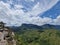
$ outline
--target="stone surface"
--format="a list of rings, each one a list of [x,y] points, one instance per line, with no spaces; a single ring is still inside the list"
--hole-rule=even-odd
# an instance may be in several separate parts
[[[7,45],[7,41],[5,40],[1,41],[0,40],[0,45]]]

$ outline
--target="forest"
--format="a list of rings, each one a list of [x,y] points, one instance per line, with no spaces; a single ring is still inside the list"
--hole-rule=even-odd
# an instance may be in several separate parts
[[[26,29],[22,31],[21,30],[21,34],[18,30],[18,32],[15,32],[15,37],[14,37],[16,40],[16,45],[60,45],[60,30],[52,29],[45,29],[41,31],[40,30],[30,29]]]

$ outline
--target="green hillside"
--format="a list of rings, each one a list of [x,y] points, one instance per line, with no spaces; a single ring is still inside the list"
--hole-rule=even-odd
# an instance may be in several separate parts
[[[60,31],[59,30],[51,29],[46,29],[43,31],[42,32],[38,30],[34,30],[30,29],[32,30],[27,30],[23,32],[20,34],[20,32],[18,33],[16,33],[15,38],[17,41],[17,45],[60,45]]]

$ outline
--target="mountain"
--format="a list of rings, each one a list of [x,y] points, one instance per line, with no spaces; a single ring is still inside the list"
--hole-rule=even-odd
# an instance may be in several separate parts
[[[30,24],[22,24],[22,25],[18,27],[14,27],[16,26],[11,27],[12,30],[16,32],[20,31],[20,32],[28,30],[40,30],[41,31],[47,29],[55,29],[60,30],[60,25],[54,25],[46,24],[41,26]]]
[[[22,28],[34,29],[42,29],[42,27],[37,25],[29,24],[21,24],[23,25],[19,27],[21,28],[24,27]]]
[[[43,29],[47,29],[45,28],[51,29],[55,29],[60,30],[60,25],[54,25],[46,24],[42,26]]]
[[[17,27],[15,26],[10,27],[12,30],[16,32],[26,30],[40,30],[44,29],[40,26],[31,24],[22,24],[22,25]]]

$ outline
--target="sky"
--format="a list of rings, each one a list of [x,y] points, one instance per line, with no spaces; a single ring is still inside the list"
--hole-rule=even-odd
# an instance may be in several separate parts
[[[29,24],[33,24],[41,26],[41,25],[48,24],[56,25],[60,25],[60,0],[0,0],[0,21],[4,21],[3,22],[7,24],[5,25],[12,26],[19,26],[23,24],[24,23]]]

